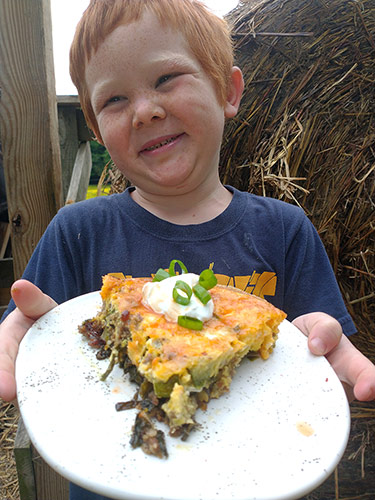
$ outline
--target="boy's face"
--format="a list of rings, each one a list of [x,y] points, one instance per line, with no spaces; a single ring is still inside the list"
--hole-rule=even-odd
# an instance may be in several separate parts
[[[146,193],[161,194],[184,194],[217,177],[219,153],[225,118],[235,114],[231,106],[219,104],[213,84],[205,73],[181,34],[161,26],[153,14],[146,12],[140,21],[127,25],[121,25],[106,38],[88,64],[86,70],[86,80],[92,104],[103,140],[115,164],[136,187]]]

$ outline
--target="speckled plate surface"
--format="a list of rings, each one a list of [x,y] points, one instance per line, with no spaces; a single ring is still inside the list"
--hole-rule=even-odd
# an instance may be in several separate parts
[[[169,458],[165,460],[147,456],[139,449],[132,450],[129,441],[136,410],[116,412],[114,403],[131,399],[136,388],[122,376],[119,369],[115,369],[105,383],[99,380],[109,361],[96,361],[95,352],[78,332],[77,327],[83,320],[95,315],[101,303],[99,292],[94,292],[64,303],[37,321],[21,343],[16,368],[19,404],[24,422],[32,441],[45,460],[60,474],[83,487],[116,499],[205,500],[296,499],[313,490],[331,474],[345,451],[350,427],[350,412],[342,386],[326,360],[310,355],[304,336],[286,320],[282,323],[276,349],[268,360],[243,361],[233,380],[230,393],[210,402],[206,412],[198,411],[196,416],[201,426],[186,442],[167,436]]]

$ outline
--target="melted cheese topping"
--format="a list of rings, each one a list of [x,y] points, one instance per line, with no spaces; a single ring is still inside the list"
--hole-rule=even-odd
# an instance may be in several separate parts
[[[155,312],[159,314],[163,314],[167,320],[177,323],[178,316],[188,316],[199,319],[204,322],[212,318],[214,306],[212,299],[205,305],[192,293],[189,304],[185,305],[181,305],[174,301],[173,296],[173,288],[178,280],[183,281],[189,285],[191,289],[199,282],[199,276],[193,273],[186,273],[165,279],[159,282],[147,282],[143,288],[143,303],[149,307]]]
[[[263,359],[267,359],[272,351],[276,340],[278,325],[287,315],[264,300],[234,288],[218,285],[210,289],[215,314],[205,322],[202,331],[191,330],[166,319],[164,314],[154,312],[143,300],[143,290],[146,283],[150,283],[148,279],[139,278],[122,280],[108,275],[103,278],[101,294],[104,302],[101,317],[111,317],[112,312],[117,312],[120,326],[124,325],[131,335],[127,342],[127,355],[138,371],[151,382],[167,383],[172,376],[177,376],[181,384],[191,388],[191,382],[184,377],[193,377],[195,386],[200,387],[202,379],[206,381],[214,377],[224,366],[236,364],[250,351],[258,352]],[[123,340],[112,333],[114,345],[119,345]]]

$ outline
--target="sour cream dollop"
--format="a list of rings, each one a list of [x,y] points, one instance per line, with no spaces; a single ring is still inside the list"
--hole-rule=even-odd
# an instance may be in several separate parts
[[[143,288],[143,303],[151,308],[154,312],[165,315],[166,319],[177,323],[178,316],[189,316],[200,320],[203,322],[212,318],[214,306],[212,299],[205,306],[193,293],[188,305],[181,305],[174,301],[173,296],[173,288],[178,280],[184,281],[192,288],[199,282],[199,276],[193,273],[186,273],[171,277],[158,282],[150,282],[145,284]]]

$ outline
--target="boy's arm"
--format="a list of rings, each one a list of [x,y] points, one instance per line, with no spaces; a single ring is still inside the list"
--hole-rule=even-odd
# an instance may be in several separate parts
[[[308,336],[308,344],[311,352],[317,355],[325,355],[331,365],[344,386],[349,401],[356,399],[362,401],[371,401],[375,399],[375,365],[358,350],[342,332],[341,325],[332,317],[324,313],[315,312],[300,316],[293,321],[293,324],[299,328],[304,334]]]
[[[11,291],[13,300],[18,307],[7,316],[0,326],[0,397],[6,401],[13,401],[16,397],[15,366],[15,362],[18,352],[19,344],[27,331],[37,319],[57,305],[53,299],[43,293],[41,290],[31,283],[25,280],[19,280],[13,284]]]

